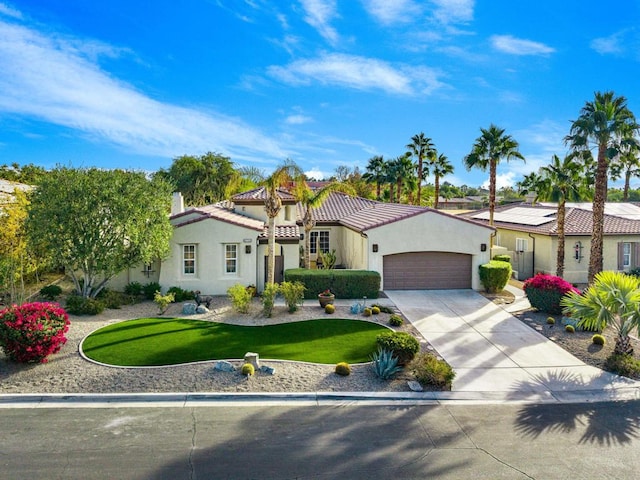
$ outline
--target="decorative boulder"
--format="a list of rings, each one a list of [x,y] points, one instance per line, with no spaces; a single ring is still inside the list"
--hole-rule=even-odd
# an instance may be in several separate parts
[[[225,372],[232,372],[236,371],[234,365],[229,362],[225,361],[217,361],[214,366],[214,370],[217,370]]]
[[[268,375],[274,375],[275,373],[275,369],[276,368],[263,365],[260,369],[261,372]]]
[[[192,315],[196,313],[196,305],[193,303],[184,303],[182,307],[182,313],[186,315]]]
[[[195,310],[197,314],[204,314],[209,312],[209,309],[203,305],[198,305],[200,306],[197,306],[196,310]]]

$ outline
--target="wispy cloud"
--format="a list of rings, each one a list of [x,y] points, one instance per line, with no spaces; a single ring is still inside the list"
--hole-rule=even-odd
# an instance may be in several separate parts
[[[103,55],[115,56],[119,50],[97,42],[73,38],[62,38],[50,33],[43,33],[23,25],[5,22],[0,19],[0,96],[0,111],[62,126],[82,132],[95,141],[111,143],[140,154],[150,155],[173,156],[187,152],[217,150],[241,159],[256,157],[283,158],[287,155],[277,142],[238,119],[213,112],[159,102],[102,70],[95,59]]]
[[[0,15],[4,15],[10,17],[18,19],[22,19],[23,18],[22,13],[6,3],[0,2]]]
[[[493,35],[490,39],[493,48],[504,53],[523,56],[527,55],[548,56],[556,50],[542,43],[529,40],[516,38],[510,35]]]
[[[444,24],[463,23],[470,22],[473,18],[475,0],[430,0],[435,5],[434,16],[437,20]]]
[[[332,45],[336,45],[340,39],[338,33],[330,23],[337,15],[336,0],[299,0],[305,12],[304,20],[310,25],[317,30],[320,35]]]
[[[427,67],[420,67],[400,66],[396,68],[389,63],[376,59],[335,53],[323,55],[319,58],[300,60],[293,62],[286,66],[271,66],[268,70],[269,75],[285,83],[292,85],[309,85],[315,82],[320,84],[341,86],[359,90],[381,90],[391,94],[411,95],[417,93],[428,94],[446,85],[439,80],[439,72]]]
[[[297,125],[309,123],[313,121],[311,117],[300,114],[296,114],[292,115],[286,116],[285,123],[292,125]]]
[[[606,55],[615,55],[624,56],[630,53],[640,60],[639,50],[640,52],[640,34],[638,28],[628,28],[617,32],[606,37],[601,37],[593,39],[590,43],[590,47],[599,54]]]
[[[387,25],[401,23],[408,23],[414,21],[416,17],[421,13],[421,8],[414,0],[396,0],[392,1],[386,0],[362,0],[363,5],[367,12],[377,20],[380,24]]]

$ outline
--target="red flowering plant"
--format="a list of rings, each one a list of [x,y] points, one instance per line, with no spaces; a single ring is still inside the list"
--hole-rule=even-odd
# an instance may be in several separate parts
[[[562,308],[560,305],[560,301],[568,292],[573,291],[580,294],[580,291],[560,277],[544,274],[538,274],[524,282],[523,289],[532,307],[544,312],[552,314],[558,314],[562,313]]]
[[[48,303],[34,302],[19,306],[15,305],[0,311],[0,345],[9,358],[18,362],[35,362],[46,363],[48,356],[58,352],[67,341],[65,334],[68,330],[70,322],[67,313],[56,303]]]
[[[327,289],[325,290],[319,294],[319,296],[328,297],[332,296],[333,294],[330,289]]]

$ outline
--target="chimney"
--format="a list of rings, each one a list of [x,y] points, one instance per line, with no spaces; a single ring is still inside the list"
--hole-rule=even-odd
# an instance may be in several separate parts
[[[182,194],[179,192],[174,192],[172,196],[171,212],[171,216],[181,213],[184,211],[184,202]]]

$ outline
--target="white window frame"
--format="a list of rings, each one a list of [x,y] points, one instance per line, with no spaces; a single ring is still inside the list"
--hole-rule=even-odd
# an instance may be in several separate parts
[[[239,258],[238,251],[239,253],[239,248],[238,244],[224,244],[224,271],[226,275],[238,275],[238,266]],[[230,266],[229,262],[233,262],[233,269],[230,270]],[[228,255],[232,253],[232,256]]]
[[[622,255],[622,265],[624,269],[627,269],[631,267],[632,255],[632,244],[629,242],[623,242]]]
[[[317,247],[319,247],[322,253],[326,253],[330,251],[330,230],[321,230],[317,231],[310,231],[310,254],[317,254]],[[323,243],[325,243],[325,248],[323,248]]]
[[[182,244],[182,274],[186,276],[195,276],[196,274],[197,247],[196,244]]]
[[[528,239],[524,238],[516,238],[516,252],[524,252],[528,250]]]

